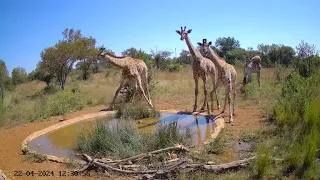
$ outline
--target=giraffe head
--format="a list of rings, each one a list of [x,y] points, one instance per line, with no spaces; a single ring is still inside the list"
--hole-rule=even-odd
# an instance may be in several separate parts
[[[199,42],[197,43],[200,47],[200,52],[201,52],[206,56],[209,52],[209,48],[212,44],[211,40],[210,42],[207,42],[207,39],[203,39],[202,43]]]
[[[191,33],[192,29],[189,29],[187,32],[186,29],[186,25],[183,30],[182,26],[180,31],[178,30],[175,31],[180,35],[180,40],[182,41],[186,38],[189,33]]]

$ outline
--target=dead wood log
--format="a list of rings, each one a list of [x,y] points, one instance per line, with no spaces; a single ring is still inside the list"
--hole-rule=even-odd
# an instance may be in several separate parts
[[[216,173],[228,170],[236,169],[238,168],[247,166],[252,160],[256,159],[256,156],[253,156],[253,157],[241,160],[239,160],[228,163],[216,165],[212,165],[194,164],[189,164],[186,166],[187,168],[198,169],[206,171],[208,171]]]

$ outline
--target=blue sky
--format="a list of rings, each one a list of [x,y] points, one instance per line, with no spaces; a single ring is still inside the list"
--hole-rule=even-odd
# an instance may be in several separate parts
[[[182,49],[187,49],[185,42],[181,41],[175,31],[183,25],[193,30],[189,36],[194,46],[204,38],[214,42],[219,37],[235,37],[240,43],[243,48],[252,47],[256,50],[257,44],[264,43],[264,44],[279,43],[294,47],[303,40],[320,48],[320,23],[319,14],[320,0],[271,0],[267,1],[257,0],[238,1],[234,0],[219,1],[215,0],[206,0],[200,1],[192,0],[138,0],[134,1],[126,0],[106,1],[90,0],[44,0],[0,0],[0,58],[5,61],[10,72],[15,67],[20,66],[25,68],[29,72],[33,70],[40,59],[40,52],[45,48],[54,45],[58,40],[62,39],[61,32],[66,28],[80,29],[85,36],[91,36],[97,38],[97,45],[104,45],[119,54],[124,50],[130,47],[136,47],[150,53],[150,49],[167,50],[174,52],[176,47],[177,56]]]

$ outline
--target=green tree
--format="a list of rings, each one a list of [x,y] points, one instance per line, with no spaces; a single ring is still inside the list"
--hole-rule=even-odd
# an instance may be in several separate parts
[[[1,97],[4,97],[4,92],[5,90],[9,90],[9,91],[14,89],[14,85],[13,87],[11,79],[9,76],[8,71],[6,65],[4,61],[0,59],[0,79],[1,77],[0,82],[1,80],[0,85],[2,90],[1,91]]]
[[[242,64],[249,55],[249,51],[248,53],[245,49],[240,48],[236,48],[234,49],[233,49],[227,52],[226,57],[226,61],[230,64],[235,64],[240,65],[240,63]]]
[[[46,70],[50,74],[54,74],[58,81],[59,85],[62,90],[64,89],[66,80],[68,75],[71,71],[74,63],[78,60],[82,61],[86,60],[84,62],[90,64],[89,61],[92,63],[93,55],[96,51],[94,47],[95,43],[95,39],[91,37],[87,38],[82,35],[80,30],[68,29],[68,28],[63,31],[62,36],[63,34],[63,40],[61,40],[52,47],[47,48],[41,52],[42,63],[41,64],[42,68]],[[84,69],[87,69],[87,64],[86,65]]]
[[[49,72],[50,71],[46,71],[41,64],[43,62],[39,61],[41,62],[38,62],[36,69],[30,73],[29,73],[28,77],[29,75],[29,80],[36,80],[45,82],[47,86],[49,86],[51,82],[52,82],[54,78],[54,74]]]
[[[166,59],[167,61],[170,56],[171,56],[172,52],[164,50],[165,51],[155,51],[151,49],[151,52],[150,53],[153,58],[154,62],[155,65],[157,69],[165,69],[166,67]]]
[[[121,51],[122,56],[129,56],[135,58],[136,58],[139,51],[135,48],[134,47],[130,47],[132,48],[129,48],[125,50],[122,52]]]
[[[182,50],[179,55],[178,59],[176,60],[180,63],[179,64],[183,65],[181,64],[187,64],[191,65],[192,61],[192,57],[189,51],[185,50]]]
[[[297,47],[296,45],[297,56],[302,59],[305,59],[311,56],[315,56],[317,52],[316,47],[313,43],[312,45],[307,43],[302,40],[300,44]]]
[[[96,48],[95,47],[96,40],[94,38],[90,37],[91,38],[85,38],[85,37],[75,42],[74,46],[75,50],[75,56],[74,58],[79,60],[81,62],[78,62],[77,66],[80,71],[81,69],[82,74],[82,78],[83,80],[87,80],[89,78],[90,74],[90,68],[95,60],[99,50]]]
[[[14,86],[27,82],[28,80],[28,78],[27,73],[25,69],[20,67],[16,67],[18,68],[14,68],[12,71],[12,81],[13,85],[16,85]]]
[[[222,53],[220,55],[223,57],[225,57],[227,53],[227,52],[231,51],[231,50],[236,48],[240,48],[240,44],[238,40],[237,40],[233,37],[222,37],[221,39],[221,37],[217,39],[215,43],[215,47]]]

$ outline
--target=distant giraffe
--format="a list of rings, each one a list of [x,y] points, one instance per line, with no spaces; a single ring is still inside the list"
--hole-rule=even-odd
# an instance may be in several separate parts
[[[183,30],[181,26],[181,30],[176,30],[176,32],[180,35],[180,39],[181,41],[185,40],[186,43],[193,58],[193,63],[192,67],[193,71],[193,75],[195,83],[195,100],[194,105],[193,112],[196,112],[197,107],[198,89],[198,81],[200,77],[203,80],[204,84],[204,91],[205,97],[203,105],[201,109],[203,111],[205,107],[206,106],[207,106],[208,114],[209,114],[214,110],[213,105],[213,93],[215,93],[216,97],[217,97],[216,87],[217,83],[217,73],[216,68],[213,62],[209,59],[202,56],[198,49],[195,48],[192,44],[188,36],[189,33],[191,33],[192,29],[189,29],[187,32],[185,26]],[[207,97],[209,88],[208,81],[210,75],[212,79],[213,89],[210,94],[211,104],[211,108],[210,110]],[[217,100],[217,104],[219,107],[219,103],[217,98]]]
[[[247,57],[246,61],[243,68],[244,76],[243,80],[243,84],[247,84],[247,80],[251,80],[252,73],[257,73],[257,79],[259,86],[260,87],[261,87],[260,82],[261,64],[261,58],[259,56],[255,55],[252,57]]]
[[[109,109],[111,110],[120,91],[124,86],[124,85],[129,84],[132,86],[133,90],[133,94],[130,100],[130,102],[132,102],[134,98],[136,91],[137,88],[139,88],[150,107],[153,108],[153,105],[150,98],[148,87],[147,73],[148,69],[144,61],[139,59],[134,58],[127,56],[116,56],[102,48],[101,48],[97,58],[100,60],[104,60],[108,62],[112,65],[118,68],[122,69],[122,75],[120,85],[118,89],[117,89],[114,97],[110,105]]]
[[[226,108],[227,101],[228,99],[229,109],[229,114],[230,118],[229,121],[232,125],[233,121],[233,115],[235,115],[235,111],[234,104],[235,106],[236,88],[236,82],[237,74],[235,69],[232,65],[227,63],[224,59],[218,56],[210,46],[211,46],[212,42],[207,43],[207,39],[203,39],[203,43],[197,42],[200,47],[201,52],[203,52],[204,56],[209,58],[216,66],[218,70],[218,83],[221,82],[225,87],[226,92],[225,99],[225,103],[222,111],[220,114],[224,113],[224,112]],[[232,109],[231,106],[231,101],[232,103]],[[232,97],[231,95],[232,92]]]

